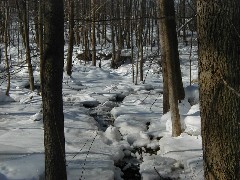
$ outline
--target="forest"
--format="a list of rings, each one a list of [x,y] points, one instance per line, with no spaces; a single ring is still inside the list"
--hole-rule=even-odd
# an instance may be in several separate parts
[[[240,175],[240,15],[240,0],[221,1],[209,0],[29,0],[0,0],[0,180],[44,180],[94,180],[98,179],[109,180],[204,180],[240,180]]]

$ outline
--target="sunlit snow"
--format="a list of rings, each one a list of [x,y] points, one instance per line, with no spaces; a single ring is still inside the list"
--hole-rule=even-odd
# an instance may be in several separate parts
[[[183,132],[180,136],[175,138],[171,137],[171,122],[170,113],[162,115],[162,76],[149,69],[150,62],[146,61],[145,74],[148,72],[145,83],[132,84],[132,64],[124,64],[116,70],[110,69],[110,60],[102,60],[102,68],[92,66],[74,59],[73,74],[69,78],[64,72],[63,87],[64,115],[65,121],[66,155],[68,179],[72,180],[83,179],[101,179],[106,180],[121,179],[122,172],[116,165],[121,159],[132,156],[140,161],[140,173],[143,180],[151,180],[166,177],[186,179],[203,179],[201,134],[198,93],[198,85],[189,86],[189,66],[186,66],[189,57],[183,55],[189,51],[185,48],[181,54],[182,61],[183,81],[186,91],[186,99],[179,105]],[[40,93],[36,90],[32,92],[25,88],[28,83],[27,67],[23,67],[20,71],[14,74],[11,78],[10,96],[5,96],[6,81],[1,80],[0,95],[0,180],[21,179],[31,180],[44,178],[44,159],[43,126]],[[193,57],[192,77],[197,77],[197,68],[196,57]],[[39,63],[35,60],[35,81],[39,84]],[[156,150],[156,154],[151,154],[145,150],[148,148]],[[3,76],[4,61],[0,67]],[[126,169],[132,167],[130,162],[124,168]],[[12,48],[11,53],[16,55],[16,49]],[[151,69],[157,68],[157,64],[153,64]],[[141,152],[132,150],[141,148]],[[100,120],[95,118],[101,115]],[[103,118],[108,118],[106,123]],[[75,49],[76,53],[80,49]]]

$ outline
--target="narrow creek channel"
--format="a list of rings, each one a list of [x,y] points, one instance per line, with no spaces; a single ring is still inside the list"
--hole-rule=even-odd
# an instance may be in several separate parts
[[[107,128],[111,125],[114,126],[114,121],[115,121],[111,114],[111,110],[115,107],[117,107],[121,104],[125,97],[121,94],[117,94],[115,99],[110,100],[106,102],[95,107],[85,107],[90,109],[90,116],[94,118],[99,125],[99,129],[105,132]],[[116,163],[115,162],[115,166],[120,168],[123,173],[121,177],[125,180],[141,180],[141,175],[139,171],[140,170],[140,166],[141,160],[137,159],[137,158],[130,155],[131,156],[126,156],[120,161]]]

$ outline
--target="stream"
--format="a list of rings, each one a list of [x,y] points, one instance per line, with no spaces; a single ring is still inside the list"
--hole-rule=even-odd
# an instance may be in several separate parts
[[[118,107],[122,102],[124,99],[126,97],[120,94],[117,94],[115,99],[109,100],[104,103],[94,107],[90,107],[84,106],[89,109],[89,115],[95,119],[99,126],[99,129],[105,132],[107,128],[111,125],[114,126],[114,123],[115,119],[111,116],[111,111],[114,107]],[[115,163],[115,166],[120,168],[123,173],[121,177],[125,180],[141,180],[141,175],[139,171],[140,170],[140,166],[141,160],[137,159],[137,158],[130,155],[131,156],[125,156],[122,160]]]

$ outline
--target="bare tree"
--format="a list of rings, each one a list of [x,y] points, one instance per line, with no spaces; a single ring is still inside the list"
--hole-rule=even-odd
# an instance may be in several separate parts
[[[33,69],[31,59],[31,54],[29,40],[29,27],[28,10],[28,0],[23,0],[22,2],[23,8],[23,12],[24,28],[25,40],[24,38],[25,43],[26,53],[26,60],[28,67],[29,80],[30,90],[34,91],[34,82]]]
[[[45,45],[44,50],[44,56],[42,64],[42,78],[41,76],[42,88],[43,111],[44,131],[45,161],[45,179],[58,180],[60,179],[65,180],[67,179],[66,171],[65,152],[64,122],[63,108],[62,89],[63,68],[64,62],[64,15],[63,0],[49,0],[45,2],[45,7],[44,30],[44,41]]]
[[[91,0],[91,8],[92,6],[91,12],[92,16],[91,31],[92,29],[91,37],[92,53],[91,52],[92,56],[92,65],[95,66],[96,66],[96,41],[95,24],[96,12],[98,8],[97,8],[95,0]]]
[[[20,28],[22,32],[22,35],[25,47],[26,53],[26,61],[28,68],[29,80],[30,90],[34,91],[34,80],[32,64],[31,59],[31,54],[29,40],[29,27],[28,10],[28,0],[19,0],[21,1],[16,1],[17,8],[18,10],[19,18],[21,23],[20,24]]]
[[[178,80],[181,79],[181,73],[176,69],[180,68],[179,61],[178,48],[178,44],[176,31],[175,12],[174,5],[174,1],[172,0],[161,0],[159,1],[160,13],[159,12],[160,16],[161,17],[160,22],[160,37],[161,49],[162,49],[164,53],[164,57],[163,61],[165,61],[167,77],[169,96],[169,101],[171,114],[172,124],[172,135],[175,136],[179,136],[181,133],[181,127],[179,111],[178,106],[179,91],[176,89],[181,88],[183,89],[183,86],[179,86],[180,82],[179,84]]]
[[[73,53],[74,37],[74,0],[68,0],[69,10],[69,39],[68,49],[67,62],[66,70],[68,75],[71,76],[72,72],[72,57]]]
[[[5,52],[5,60],[6,64],[7,78],[8,82],[6,92],[5,94],[8,96],[9,96],[10,86],[10,68],[9,64],[8,51],[8,32],[9,16],[9,6],[8,1],[5,1],[5,19],[4,23],[5,21],[4,26],[4,36]]]
[[[43,39],[43,14],[44,0],[39,0],[38,5],[38,24],[39,22],[38,26],[39,30],[38,29],[39,35],[39,44],[40,60],[40,82],[42,79],[42,73],[43,57],[43,52],[44,48]]]

